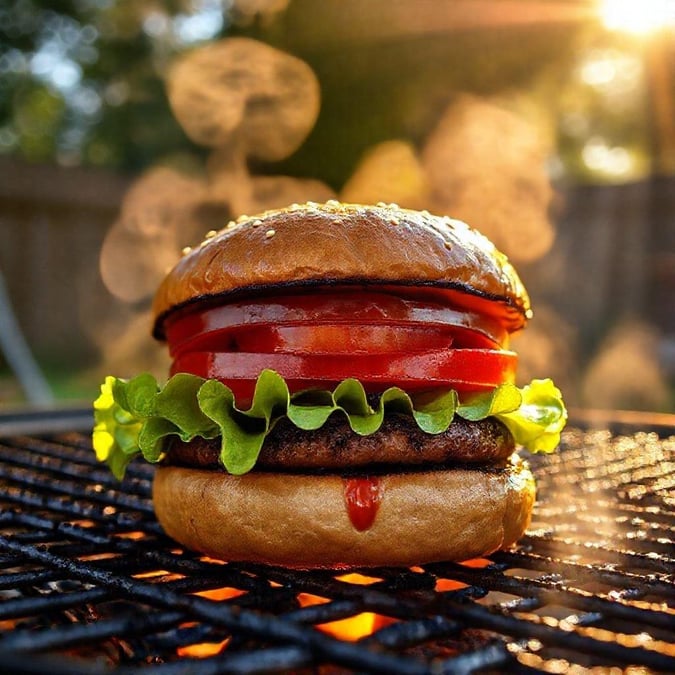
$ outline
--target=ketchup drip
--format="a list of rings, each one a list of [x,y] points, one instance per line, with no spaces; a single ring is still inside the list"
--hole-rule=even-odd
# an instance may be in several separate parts
[[[384,491],[384,487],[379,477],[361,477],[344,479],[344,497],[348,515],[353,526],[359,531],[364,531],[370,528],[375,520]]]

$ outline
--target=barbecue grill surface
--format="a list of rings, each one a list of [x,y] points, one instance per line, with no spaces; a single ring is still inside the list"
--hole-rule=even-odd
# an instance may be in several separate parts
[[[149,494],[153,468],[134,463],[121,485],[95,460],[87,436],[75,432],[41,437],[15,436],[0,440],[0,671],[11,673],[153,673],[366,672],[396,673],[547,672],[607,672],[611,666],[629,672],[675,672],[675,560],[673,536],[675,517],[675,436],[645,432],[625,433],[567,431],[558,455],[531,459],[539,484],[539,500],[530,529],[517,548],[466,564],[432,564],[423,568],[363,570],[364,579],[325,571],[302,572],[250,564],[225,564],[183,550],[163,535],[153,515]],[[346,625],[333,623],[363,613],[375,632],[350,641],[334,635]]]

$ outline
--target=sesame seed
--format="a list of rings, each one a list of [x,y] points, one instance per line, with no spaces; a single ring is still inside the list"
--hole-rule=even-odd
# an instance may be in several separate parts
[[[400,225],[400,221],[399,219],[395,217],[392,217],[388,219],[388,222],[393,225]]]
[[[239,223],[237,224],[244,222],[249,219],[248,215],[244,214],[242,214],[237,218],[236,223]]]
[[[339,202],[338,201],[334,199],[329,199],[331,200],[326,201],[326,206],[333,207],[337,207],[339,206]]]
[[[256,219],[251,224],[253,227],[257,227],[261,225],[262,225],[262,220],[258,219]]]
[[[210,230],[205,234],[204,238],[207,239],[211,239],[216,236],[217,233],[216,230]]]
[[[273,229],[268,229],[265,234],[266,238],[270,238],[274,236],[276,233],[277,232]]]
[[[446,240],[445,242],[444,240],[444,246],[446,249],[451,250],[453,246],[452,243]]]
[[[226,224],[226,229],[228,229],[228,230],[233,228],[236,226],[236,222],[234,221],[229,221],[227,225]]]
[[[193,249],[189,246],[185,246],[182,250],[182,255],[184,256],[189,254],[192,250]]]
[[[380,202],[377,202],[376,206],[382,208],[384,208],[388,205],[384,202],[382,201],[378,201]]]

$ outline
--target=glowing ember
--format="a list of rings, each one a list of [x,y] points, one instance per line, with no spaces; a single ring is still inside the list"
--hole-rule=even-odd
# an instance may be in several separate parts
[[[216,601],[223,601],[238,597],[245,594],[246,591],[230,587],[224,587],[222,588],[212,589],[196,592],[195,595]]]
[[[132,531],[130,532],[125,532],[115,533],[114,537],[115,536],[119,538],[124,539],[139,540],[145,538],[146,534],[140,531]]]
[[[203,642],[182,646],[177,649],[177,655],[181,657],[192,658],[207,658],[218,654],[225,649],[232,638],[228,637],[221,641],[211,642]],[[229,587],[221,587],[223,588],[210,589],[196,592],[195,595],[214,601],[224,601],[233,599],[245,594],[247,592],[240,589]],[[183,629],[197,624],[191,623],[181,625]],[[212,562],[221,563],[222,561],[208,559]]]
[[[382,628],[395,622],[396,620],[388,617],[368,612],[364,612],[351,617],[316,626],[322,631],[338,639],[350,642],[355,642],[372,634]]]
[[[324,597],[308,593],[300,593],[297,598],[300,606],[303,607],[312,606],[329,602],[329,599]]]
[[[178,656],[192,658],[207,658],[218,654],[227,647],[231,639],[229,637],[222,641],[214,643],[201,643],[179,647],[177,651]]]
[[[203,556],[198,559],[202,562],[210,564],[216,564],[223,565],[227,564],[225,561],[207,556]]]
[[[357,585],[369,585],[383,580],[381,578],[369,576],[358,573],[346,573],[346,574],[335,577],[337,580]]]
[[[435,585],[435,590],[439,592],[459,590],[468,586],[467,584],[450,579],[442,578],[438,578]]]
[[[97,526],[92,520],[71,520],[69,522],[71,526],[75,526],[83,528],[89,528]]]
[[[135,579],[149,579],[158,577],[162,577],[164,578],[170,575],[173,578],[184,578],[184,575],[172,575],[166,570],[152,570],[152,571],[140,573],[132,575]]]
[[[396,621],[396,619],[370,612],[363,612],[350,617],[322,624],[316,625],[319,630],[338,639],[350,642],[355,642]],[[356,573],[349,573],[335,577],[339,581],[358,585],[370,585],[383,579]],[[304,607],[327,603],[331,600],[324,597],[306,593],[299,593],[298,598],[299,606]]]
[[[482,558],[476,558],[471,560],[465,561],[461,563],[464,566],[474,568],[483,568],[489,566],[493,562],[488,559]]]
[[[438,578],[435,585],[435,590],[439,592],[459,590],[468,586],[466,583],[447,578]],[[488,566],[493,563],[488,559],[482,558],[476,558],[461,563],[462,566],[478,569],[480,569]]]

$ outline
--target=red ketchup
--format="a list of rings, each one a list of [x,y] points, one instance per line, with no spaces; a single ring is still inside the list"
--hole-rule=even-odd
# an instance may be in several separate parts
[[[384,491],[384,487],[379,477],[361,477],[344,479],[344,497],[348,515],[353,526],[360,531],[364,531],[370,528],[375,520]]]

